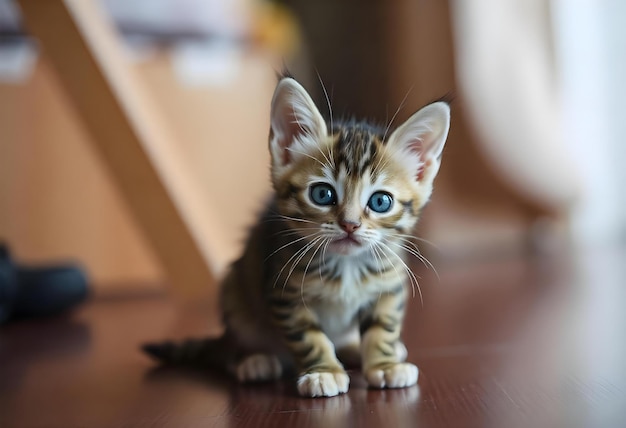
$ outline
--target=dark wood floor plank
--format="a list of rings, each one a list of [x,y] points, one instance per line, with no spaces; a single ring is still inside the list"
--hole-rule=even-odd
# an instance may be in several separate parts
[[[0,427],[10,427],[370,427],[626,427],[626,265],[623,250],[611,250],[581,257],[569,256],[539,260],[516,259],[450,266],[440,270],[440,281],[429,271],[420,271],[424,304],[412,299],[406,321],[405,335],[410,359],[420,367],[419,385],[405,390],[369,390],[358,371],[351,372],[351,388],[347,395],[326,399],[302,399],[297,397],[293,381],[242,387],[215,373],[156,367],[138,351],[140,343],[172,337],[196,336],[219,333],[218,317],[209,304],[183,308],[163,297],[93,301],[67,318],[16,322],[0,327]]]

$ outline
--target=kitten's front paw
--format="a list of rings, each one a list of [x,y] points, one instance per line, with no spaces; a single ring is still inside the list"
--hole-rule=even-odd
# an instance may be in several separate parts
[[[302,375],[298,380],[297,385],[300,396],[311,397],[331,397],[348,391],[350,380],[348,375],[344,372],[313,372]]]
[[[236,374],[239,381],[243,383],[250,382],[261,382],[279,379],[282,374],[282,367],[280,362],[276,356],[264,354],[254,354],[247,357],[240,362],[236,369]]]
[[[385,367],[369,369],[365,374],[368,383],[371,387],[378,388],[401,388],[411,386],[417,383],[418,375],[418,368],[414,365],[410,363],[397,363]]]

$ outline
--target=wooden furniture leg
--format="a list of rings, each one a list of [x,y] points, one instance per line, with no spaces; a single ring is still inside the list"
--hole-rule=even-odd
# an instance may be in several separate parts
[[[41,43],[44,53],[55,67],[58,77],[87,129],[92,135],[97,151],[109,169],[123,197],[162,265],[173,286],[185,295],[193,295],[211,286],[217,271],[224,263],[217,250],[220,239],[219,228],[199,202],[202,196],[195,182],[189,179],[184,163],[180,161],[166,128],[143,94],[141,86],[126,63],[114,30],[94,0],[19,0],[26,27]]]

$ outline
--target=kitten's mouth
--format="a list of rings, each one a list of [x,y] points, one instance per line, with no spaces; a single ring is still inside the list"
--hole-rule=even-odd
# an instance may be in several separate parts
[[[359,247],[363,244],[359,240],[352,235],[347,234],[342,237],[331,241],[331,246],[336,250],[341,253],[349,251],[355,247]]]

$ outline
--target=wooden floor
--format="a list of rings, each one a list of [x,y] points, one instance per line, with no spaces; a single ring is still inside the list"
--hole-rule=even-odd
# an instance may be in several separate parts
[[[0,327],[0,428],[13,427],[298,427],[321,426],[326,428],[354,426],[377,427],[626,427],[626,251],[606,250],[583,255],[540,260],[506,260],[459,265],[440,270],[440,281],[422,270],[423,308],[418,297],[413,300],[404,330],[410,359],[420,367],[419,386],[398,390],[369,390],[358,372],[352,372],[350,393],[330,399],[299,399],[291,381],[258,386],[238,386],[223,378],[205,373],[156,368],[138,350],[141,343],[169,337],[197,336],[218,331],[217,316],[211,305],[180,306],[163,297],[95,300],[68,318],[39,321],[25,321]]]

